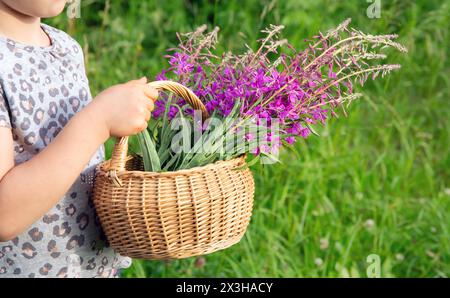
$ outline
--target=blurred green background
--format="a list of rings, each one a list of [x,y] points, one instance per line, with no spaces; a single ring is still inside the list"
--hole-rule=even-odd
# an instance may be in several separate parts
[[[166,49],[176,45],[176,32],[189,32],[204,23],[221,28],[219,50],[239,50],[245,42],[254,47],[261,30],[269,24],[285,24],[284,37],[299,49],[305,46],[304,39],[335,26],[350,16],[353,20],[352,26],[372,34],[397,33],[409,50],[408,55],[391,54],[387,62],[403,64],[402,69],[387,77],[367,84],[363,90],[364,97],[349,108],[349,116],[331,120],[326,127],[318,127],[321,136],[298,142],[294,152],[284,151],[281,165],[252,167],[256,181],[255,209],[249,229],[241,242],[229,249],[202,257],[176,261],[135,261],[132,267],[123,273],[127,277],[367,277],[367,257],[374,253],[381,258],[381,277],[450,277],[450,254],[449,103],[450,7],[447,1],[417,0],[381,1],[381,17],[372,19],[367,16],[368,1],[294,0],[187,0],[155,1],[151,0],[109,1],[82,0],[81,19],[69,20],[65,14],[46,22],[67,31],[79,41],[85,50],[88,75],[94,95],[106,87],[145,75],[151,78],[167,65],[163,57]]]

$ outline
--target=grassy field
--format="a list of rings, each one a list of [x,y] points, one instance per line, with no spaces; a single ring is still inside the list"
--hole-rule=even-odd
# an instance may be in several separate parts
[[[363,90],[364,98],[354,103],[349,110],[349,117],[331,120],[328,126],[317,128],[322,136],[298,143],[295,152],[285,151],[282,156],[283,164],[266,167],[255,166],[256,191],[254,212],[250,226],[243,240],[232,248],[203,257],[171,262],[135,261],[132,267],[123,273],[129,277],[366,277],[367,257],[373,253],[381,257],[381,277],[450,277],[450,177],[449,132],[450,42],[450,5],[444,1],[416,0],[381,1],[381,19],[369,19],[366,14],[368,3],[364,1],[229,0],[113,1],[84,1],[81,9],[81,18],[69,23],[64,15],[48,22],[71,33],[84,46],[91,87],[94,94],[113,84],[146,75],[151,78],[166,66],[163,56],[165,49],[176,44],[175,31],[187,32],[204,23],[221,27],[221,49],[238,49],[244,41],[253,42],[258,38],[260,30],[270,23],[286,25],[285,36],[298,48],[303,47],[305,38],[335,26],[348,17],[353,18],[353,26],[373,34],[396,33],[409,50],[408,56],[390,55],[389,62],[402,64],[403,68],[387,78],[368,84]]]

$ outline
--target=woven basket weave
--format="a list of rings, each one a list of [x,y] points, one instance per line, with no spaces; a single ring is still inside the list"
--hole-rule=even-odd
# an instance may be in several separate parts
[[[254,190],[254,182],[252,174],[246,164],[244,156],[228,161],[220,161],[206,166],[172,172],[155,173],[143,171],[142,159],[135,156],[127,156],[128,137],[117,140],[111,159],[100,164],[97,168],[94,189],[94,203],[103,228],[111,246],[121,255],[144,259],[176,259],[211,253],[228,247],[240,241],[246,230],[252,213]],[[208,117],[205,107],[192,91],[181,85],[173,82],[161,81],[149,84],[157,89],[170,91],[185,99],[193,108],[202,110],[204,117]]]

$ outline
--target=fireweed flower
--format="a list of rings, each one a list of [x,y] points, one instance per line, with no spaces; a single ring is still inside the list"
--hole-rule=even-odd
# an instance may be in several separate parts
[[[205,25],[193,32],[185,34],[178,34],[179,44],[167,56],[169,67],[156,76],[158,80],[173,80],[185,85],[193,90],[204,103],[208,112],[221,120],[236,117],[235,125],[240,126],[250,122],[257,126],[270,126],[275,118],[279,125],[279,135],[274,138],[269,129],[262,144],[254,145],[255,136],[248,132],[242,139],[249,144],[247,152],[257,155],[277,153],[283,143],[294,144],[297,138],[308,138],[312,133],[310,127],[318,124],[325,125],[330,117],[336,116],[339,108],[345,113],[349,103],[360,96],[354,92],[354,83],[364,84],[369,78],[374,79],[379,75],[383,76],[391,71],[401,66],[397,65],[378,63],[387,56],[378,52],[388,47],[406,53],[405,47],[395,41],[397,35],[370,35],[349,27],[350,20],[346,20],[336,28],[319,34],[311,39],[303,50],[299,50],[280,37],[283,27],[271,25],[261,32],[265,35],[260,41],[259,48],[255,51],[247,47],[244,53],[218,53],[215,49],[219,29],[215,28],[209,33]],[[194,112],[183,99],[171,101],[167,116],[169,120],[179,116],[191,119]],[[158,120],[164,118],[168,97],[161,94],[161,100],[156,102],[153,117]],[[222,158],[232,158],[233,152]]]

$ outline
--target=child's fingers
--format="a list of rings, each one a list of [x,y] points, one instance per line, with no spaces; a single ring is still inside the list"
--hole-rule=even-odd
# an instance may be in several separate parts
[[[159,92],[154,88],[150,86],[146,85],[143,88],[144,93],[146,96],[154,101],[156,101],[159,95]]]
[[[148,111],[153,111],[154,109],[154,102],[152,100],[148,100],[147,96],[144,100],[145,100],[145,104]]]
[[[151,100],[146,96],[144,96],[140,97],[142,107],[145,107],[145,110],[150,112],[154,110],[154,102]]]
[[[149,122],[147,121],[149,121],[151,117],[151,113],[149,109],[145,115],[145,121]]]
[[[129,84],[137,84],[142,85],[140,84],[145,84],[147,83],[147,79],[145,76],[141,78],[136,80],[132,80],[126,83]]]

